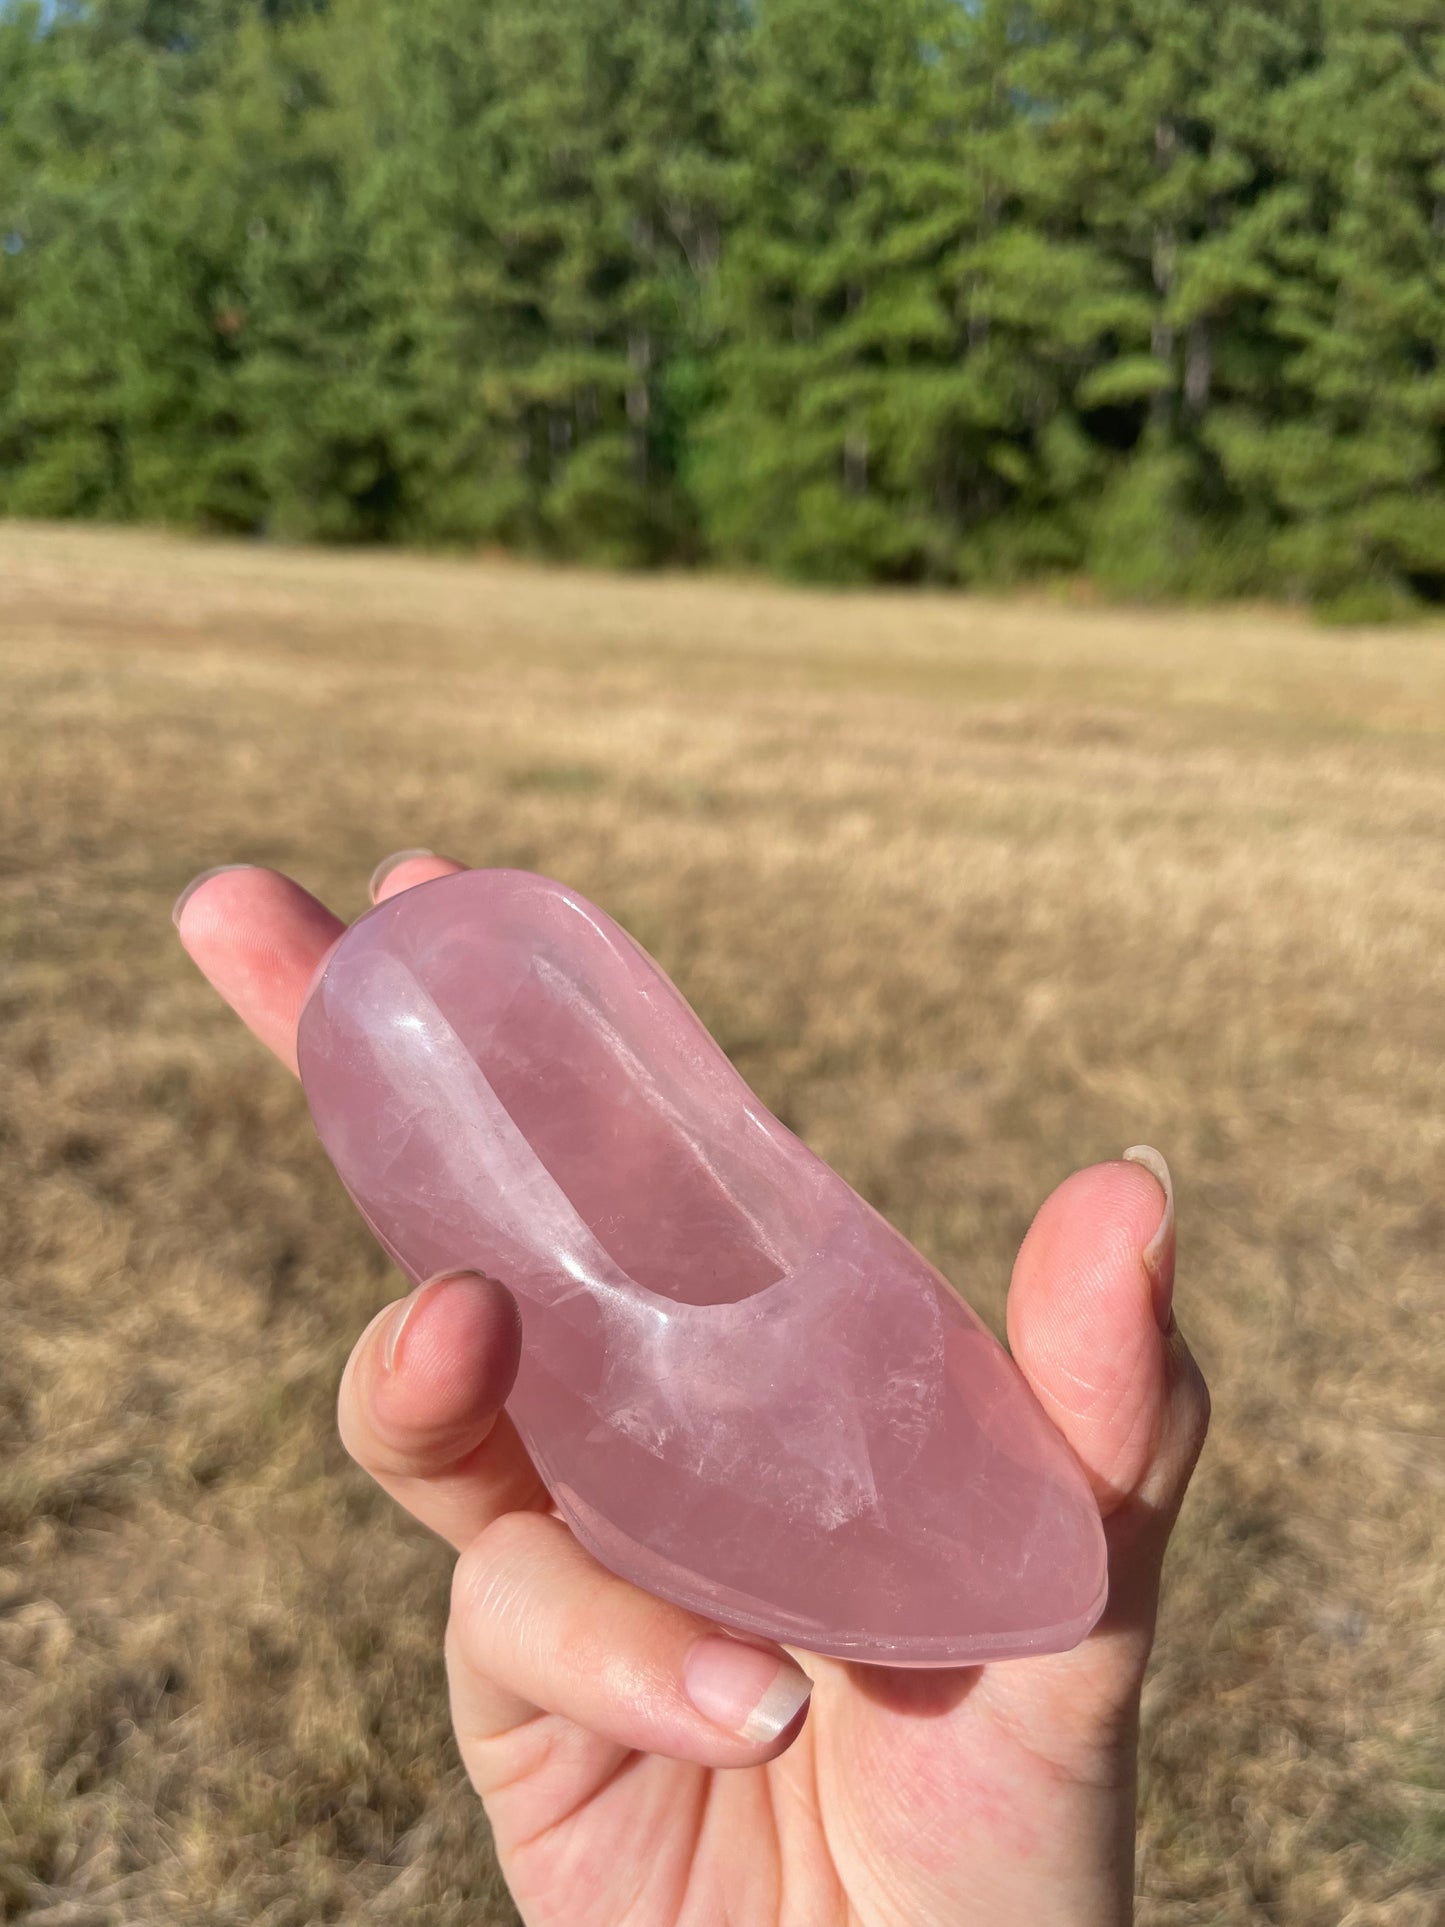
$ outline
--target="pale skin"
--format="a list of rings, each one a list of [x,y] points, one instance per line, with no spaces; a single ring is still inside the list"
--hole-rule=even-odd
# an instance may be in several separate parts
[[[1174,1213],[1164,1165],[1148,1160],[1105,1163],[1070,1175],[1039,1209],[1014,1266],[1006,1320],[1014,1358],[1090,1477],[1104,1519],[1110,1559],[1109,1606],[1094,1633],[1070,1654],[928,1673],[856,1666],[757,1642],[715,1644],[718,1628],[621,1580],[593,1561],[559,1519],[504,1410],[521,1340],[518,1308],[502,1283],[465,1273],[434,1279],[378,1312],[356,1343],[339,1388],[340,1435],[360,1467],[458,1553],[445,1647],[452,1716],[463,1763],[490,1816],[502,1867],[528,1927],[1116,1927],[1132,1918],[1138,1704],[1155,1625],[1161,1559],[1208,1426],[1208,1392],[1173,1317]],[[295,883],[265,868],[235,867],[200,878],[176,910],[182,944],[222,997],[294,1074],[297,1015],[314,970],[343,924]],[[376,901],[462,866],[416,852],[381,866],[372,882]]]

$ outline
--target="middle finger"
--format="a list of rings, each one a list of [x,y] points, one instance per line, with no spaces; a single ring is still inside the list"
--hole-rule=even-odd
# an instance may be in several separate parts
[[[494,1280],[463,1271],[431,1279],[378,1314],[357,1342],[343,1376],[338,1399],[338,1425],[348,1453],[405,1509],[459,1550],[504,1512],[547,1509],[550,1496],[503,1407],[517,1369],[521,1322],[512,1296]]]

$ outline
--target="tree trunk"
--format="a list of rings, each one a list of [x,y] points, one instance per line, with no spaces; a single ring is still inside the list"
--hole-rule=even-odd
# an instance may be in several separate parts
[[[1212,344],[1208,318],[1200,315],[1191,322],[1187,333],[1184,384],[1185,401],[1191,414],[1197,419],[1206,413],[1210,397],[1212,376]]]
[[[1001,197],[995,188],[989,187],[984,193],[980,211],[979,228],[980,240],[993,235],[997,225]],[[977,351],[986,346],[990,335],[990,316],[971,311],[967,323],[966,340],[969,351]],[[972,292],[977,293],[977,282]]]
[[[845,437],[843,454],[844,480],[847,492],[854,495],[866,494],[868,484],[868,439],[866,431],[852,428]]]
[[[860,495],[867,493],[869,444],[866,430],[856,425],[849,428],[845,436],[843,455],[844,486],[849,494]],[[858,284],[850,282],[845,291],[846,314],[851,318],[861,311],[865,298],[864,289]]]
[[[1151,424],[1157,428],[1167,427],[1172,411],[1173,363],[1176,331],[1165,317],[1165,308],[1172,292],[1177,256],[1177,236],[1171,226],[1158,226],[1154,231],[1151,254],[1151,273],[1158,303],[1151,331],[1151,354],[1155,360],[1166,366],[1170,375],[1169,385],[1162,387],[1151,396],[1150,413]],[[1167,171],[1176,145],[1176,132],[1171,122],[1162,119],[1156,126],[1156,160],[1161,173]]]
[[[572,444],[572,423],[569,415],[559,410],[549,410],[548,420],[550,461],[549,466],[550,479],[554,482],[558,480]]]
[[[650,379],[652,366],[652,344],[649,330],[643,325],[630,331],[628,342],[629,378],[626,393],[626,412],[630,427],[631,460],[634,480],[641,489],[647,486],[649,467],[649,425],[651,413]]]

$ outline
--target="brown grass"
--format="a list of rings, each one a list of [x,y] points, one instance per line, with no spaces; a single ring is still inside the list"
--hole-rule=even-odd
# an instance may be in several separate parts
[[[3,1090],[4,1293],[0,1317],[0,1917],[60,1927],[146,1923],[499,1923],[512,1918],[447,1733],[439,1653],[448,1559],[347,1466],[331,1431],[334,1385],[351,1338],[394,1287],[315,1146],[298,1092],[212,999],[172,941],[169,901],[196,868],[235,857],[280,864],[351,913],[380,854],[410,844],[559,874],[610,907],[659,955],[764,1098],[919,1242],[997,1323],[1011,1255],[1039,1197],[1070,1168],[1147,1138],[1172,1156],[1182,1200],[1180,1316],[1213,1381],[1216,1430],[1172,1558],[1160,1646],[1147,1696],[1140,1919],[1151,1926],[1428,1927],[1445,1901],[1442,1153],[1445,1149],[1445,633],[1323,634],[1271,611],[1159,616],[1026,601],[806,594],[720,581],[656,580],[0,527]]]

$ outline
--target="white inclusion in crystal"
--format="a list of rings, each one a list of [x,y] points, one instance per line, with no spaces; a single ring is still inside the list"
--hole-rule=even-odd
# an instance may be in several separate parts
[[[674,1460],[701,1479],[756,1494],[758,1502],[830,1530],[879,1507],[869,1436],[890,1440],[890,1461],[906,1469],[928,1435],[939,1405],[942,1373],[941,1318],[935,1303],[922,1300],[904,1329],[893,1334],[881,1358],[861,1358],[842,1335],[859,1326],[873,1292],[869,1278],[847,1263],[823,1259],[746,1300],[724,1305],[671,1305],[664,1325],[625,1348],[610,1347],[602,1384],[592,1403],[601,1418],[651,1454]]]

